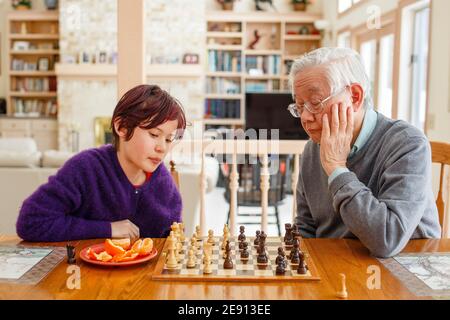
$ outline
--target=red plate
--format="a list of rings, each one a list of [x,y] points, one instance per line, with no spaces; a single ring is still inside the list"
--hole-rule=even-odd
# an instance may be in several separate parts
[[[128,266],[143,263],[148,261],[157,256],[158,252],[156,248],[153,248],[149,255],[138,257],[132,261],[120,262],[107,262],[92,260],[87,256],[87,252],[90,247],[96,254],[98,254],[103,251],[105,251],[103,243],[87,247],[82,250],[80,254],[80,258],[86,262],[97,265],[106,266]]]

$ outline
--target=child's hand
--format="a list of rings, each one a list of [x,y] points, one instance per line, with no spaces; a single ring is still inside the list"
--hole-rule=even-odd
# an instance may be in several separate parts
[[[140,237],[139,228],[129,220],[121,220],[123,221],[112,222],[111,225],[111,237],[114,238],[129,238],[132,242]]]

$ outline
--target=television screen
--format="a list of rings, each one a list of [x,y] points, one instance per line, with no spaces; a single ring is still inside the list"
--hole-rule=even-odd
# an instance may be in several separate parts
[[[269,129],[268,136],[267,138],[270,139],[270,129],[279,129],[279,140],[308,140],[309,138],[302,126],[299,118],[294,118],[287,109],[288,105],[294,102],[291,93],[246,93],[246,129],[255,129],[258,134],[260,129]]]

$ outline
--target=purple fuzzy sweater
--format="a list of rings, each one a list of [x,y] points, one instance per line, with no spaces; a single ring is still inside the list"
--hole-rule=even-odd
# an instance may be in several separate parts
[[[111,238],[111,222],[128,219],[139,227],[141,237],[166,237],[169,233],[172,222],[180,222],[182,207],[181,197],[174,183],[170,174],[164,165],[160,165],[153,173],[150,180],[136,188],[130,183],[122,169],[118,160],[115,148],[111,144],[99,148],[86,150],[76,155],[68,161],[55,175],[50,177],[48,183],[41,186],[23,203],[16,226],[18,235],[23,239],[28,241],[51,242],[97,238]]]

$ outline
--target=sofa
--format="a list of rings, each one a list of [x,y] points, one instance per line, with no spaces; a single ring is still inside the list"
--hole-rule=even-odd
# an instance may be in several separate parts
[[[73,153],[50,150],[41,153],[37,149],[36,142],[31,138],[0,138],[0,234],[16,235],[15,225],[22,202],[40,186],[48,181],[49,176],[54,175],[67,159],[73,156]],[[180,191],[183,202],[183,220],[185,224],[187,236],[193,234],[195,227],[199,222],[200,193],[198,188],[192,188],[200,185],[200,166],[198,161],[187,160],[181,155],[171,155],[170,159],[177,164],[176,168],[179,173],[180,181]],[[207,193],[212,191],[216,186],[219,174],[219,164],[215,158],[207,157],[205,161],[205,172],[207,184]],[[169,168],[167,159],[165,164]]]

